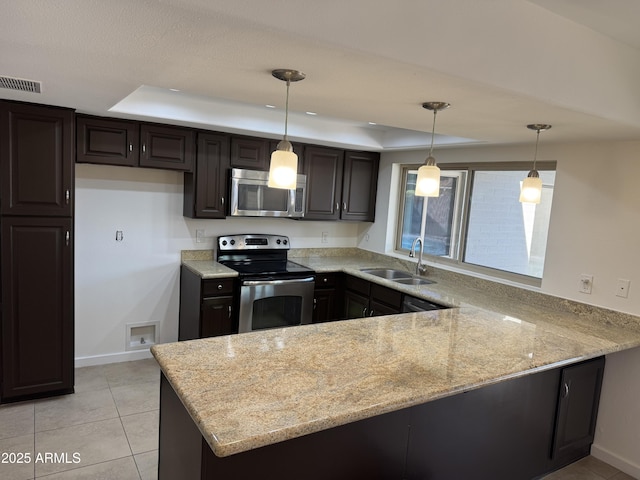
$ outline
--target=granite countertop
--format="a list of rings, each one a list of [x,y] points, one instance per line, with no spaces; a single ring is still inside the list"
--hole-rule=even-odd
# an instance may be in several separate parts
[[[453,307],[447,310],[402,314],[262,331],[153,346],[152,351],[166,376],[216,455],[225,456],[433,400],[493,383],[640,345],[640,320],[636,317],[515,288],[496,286],[494,291],[488,290],[486,283],[465,282],[433,271],[436,283],[419,287],[403,286],[360,272],[361,267],[401,267],[393,258],[341,256],[290,258],[321,272],[342,271]]]

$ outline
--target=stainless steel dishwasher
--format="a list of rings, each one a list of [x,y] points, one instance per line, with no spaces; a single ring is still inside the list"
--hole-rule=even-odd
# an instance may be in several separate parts
[[[423,299],[421,299],[413,296],[405,295],[402,306],[402,313],[425,311],[432,310],[444,309],[449,308]]]

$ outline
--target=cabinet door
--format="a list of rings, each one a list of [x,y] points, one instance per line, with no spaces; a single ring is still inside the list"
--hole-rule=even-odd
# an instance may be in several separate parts
[[[344,152],[338,149],[310,146],[306,146],[304,153],[303,171],[307,176],[307,199],[304,219],[311,220],[336,220],[340,219],[341,201],[341,193],[343,173]]]
[[[138,167],[140,146],[139,137],[139,123],[132,121],[77,115],[76,120],[76,135],[77,141],[76,162],[123,166]]]
[[[345,220],[374,222],[375,218],[375,208],[379,162],[379,154],[374,152],[350,152],[345,152],[344,173],[342,188],[342,206],[341,219]]]
[[[195,132],[191,129],[169,126],[150,124],[142,124],[140,128],[141,152],[139,163],[141,167],[147,167],[185,171],[191,171],[193,167],[195,154]]]
[[[61,108],[8,102],[0,102],[0,167],[2,187],[1,213],[13,215],[56,216],[72,216],[74,132],[74,115],[73,110]]]
[[[74,359],[73,276],[72,220],[68,218],[38,217],[3,217],[2,222],[2,356],[2,400],[41,395],[54,392],[67,393],[73,390]]]
[[[184,215],[193,218],[225,218],[225,213],[227,197],[227,173],[229,166],[229,137],[221,134],[198,133],[196,169],[193,173],[186,173],[184,179]]]
[[[362,318],[369,315],[369,298],[360,294],[350,290],[346,290],[344,294],[345,314],[346,319]]]
[[[318,323],[330,321],[338,319],[336,304],[336,288],[323,288],[321,289],[316,289],[314,293],[314,298],[313,323]]]
[[[368,314],[368,316],[379,316],[396,314],[400,313],[400,309],[395,307],[390,306],[384,303],[379,302],[375,300],[371,299]]]
[[[201,315],[200,338],[224,335],[237,333],[237,328],[234,328],[233,315],[233,297],[229,296],[223,297],[213,297],[203,299]]]
[[[258,170],[268,170],[270,159],[270,140],[255,137],[233,136],[231,139],[231,147],[230,164],[231,168],[240,168]]]
[[[605,361],[602,357],[597,359],[585,362],[563,369],[561,378],[552,454],[552,458],[567,458],[579,455],[586,450],[588,454],[589,445],[593,442]]]

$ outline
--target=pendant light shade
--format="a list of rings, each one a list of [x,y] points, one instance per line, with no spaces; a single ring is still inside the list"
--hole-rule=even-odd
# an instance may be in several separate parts
[[[520,203],[528,203],[539,204],[541,200],[542,186],[542,182],[536,169],[537,151],[540,131],[545,131],[551,128],[551,125],[543,124],[531,124],[526,127],[537,132],[533,165],[532,169],[522,183],[521,187],[521,191],[519,199]]]
[[[269,176],[268,181],[268,186],[272,188],[277,188],[296,189],[298,157],[292,150],[292,147],[290,142],[284,140],[278,143],[277,148],[271,155]]]
[[[427,160],[425,164],[418,169],[418,175],[416,183],[416,195],[419,196],[438,197],[440,188],[440,170],[435,163],[435,159],[430,156]]]
[[[526,178],[522,181],[521,191],[519,201],[523,203],[532,203],[539,204],[541,199],[542,185],[542,181],[537,174],[536,170],[532,170]],[[532,172],[536,174],[536,176],[532,176]]]
[[[426,102],[422,104],[423,108],[433,111],[434,114],[430,150],[424,165],[418,169],[418,176],[416,182],[415,196],[438,197],[440,192],[440,171],[432,154],[434,141],[436,117],[438,111],[448,108],[451,104],[444,102]]]
[[[305,79],[305,74],[296,70],[286,69],[277,69],[272,71],[272,75],[279,80],[286,81],[287,88],[285,112],[285,127],[283,140],[279,142],[271,157],[268,181],[268,187],[286,189],[296,189],[298,157],[293,151],[293,147],[287,138],[288,118],[289,87],[291,82],[299,81]]]

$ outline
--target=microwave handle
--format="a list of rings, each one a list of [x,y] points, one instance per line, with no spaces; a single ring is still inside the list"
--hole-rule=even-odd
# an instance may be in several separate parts
[[[275,285],[285,285],[287,284],[313,282],[315,281],[315,277],[311,276],[311,277],[291,279],[275,280],[248,280],[242,281],[242,286],[252,286]]]

